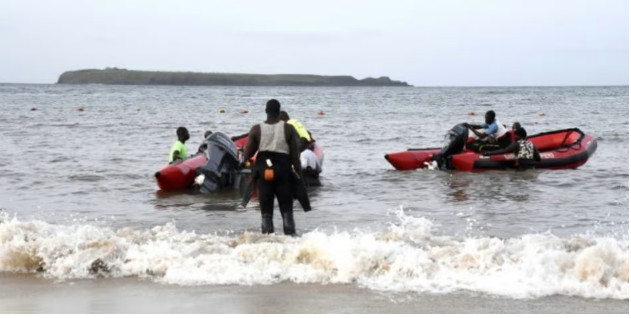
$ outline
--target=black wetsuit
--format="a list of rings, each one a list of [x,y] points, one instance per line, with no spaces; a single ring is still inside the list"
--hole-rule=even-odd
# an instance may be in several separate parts
[[[257,155],[256,164],[259,176],[258,179],[258,198],[261,210],[262,218],[262,233],[274,233],[273,218],[274,198],[277,198],[283,221],[283,226],[284,234],[289,235],[295,235],[295,224],[293,216],[293,195],[291,161],[289,155],[280,153],[270,152],[261,152]],[[273,180],[265,181],[265,169],[272,169],[274,176]],[[268,167],[267,160],[271,161],[272,167]]]

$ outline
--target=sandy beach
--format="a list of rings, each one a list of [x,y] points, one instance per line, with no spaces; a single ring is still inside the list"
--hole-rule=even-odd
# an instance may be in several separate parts
[[[417,314],[510,313],[533,314],[549,313],[582,314],[597,313],[620,314],[629,313],[628,300],[587,300],[580,298],[558,296],[527,300],[519,300],[496,297],[475,296],[470,294],[428,295],[410,293],[390,294],[376,292],[349,285],[325,285],[285,283],[266,286],[185,286],[163,285],[132,278],[79,280],[55,282],[30,275],[17,275],[2,273],[0,279],[0,313],[66,314],[75,313],[206,313],[281,314],[290,313],[313,314],[352,313],[361,314],[380,313]]]

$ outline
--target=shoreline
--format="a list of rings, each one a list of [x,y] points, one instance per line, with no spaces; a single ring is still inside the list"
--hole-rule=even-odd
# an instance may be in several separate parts
[[[357,314],[384,313],[408,314],[483,313],[525,314],[554,313],[571,314],[602,313],[629,314],[629,300],[595,299],[561,296],[552,296],[533,299],[511,299],[460,292],[442,295],[409,293],[392,293],[369,290],[352,285],[334,284],[325,285],[284,283],[272,285],[240,286],[236,285],[216,286],[185,286],[161,284],[137,278],[101,278],[82,280],[56,281],[38,277],[33,274],[20,274],[0,273],[0,284],[4,287],[0,291],[0,313],[33,313],[37,314],[66,313],[208,313],[220,314],[235,313],[257,314],[312,313],[353,313]]]

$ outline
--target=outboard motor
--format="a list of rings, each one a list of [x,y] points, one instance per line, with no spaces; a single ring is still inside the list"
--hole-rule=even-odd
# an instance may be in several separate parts
[[[432,159],[436,161],[438,165],[439,169],[453,169],[453,166],[451,164],[451,157],[452,155],[461,153],[465,147],[468,136],[468,128],[462,123],[455,125],[452,129],[450,129],[445,137],[445,141],[443,147],[438,154],[434,155]]]
[[[205,194],[214,193],[224,188],[230,187],[234,185],[237,178],[237,170],[239,166],[239,160],[236,146],[232,140],[225,134],[221,132],[215,132],[204,141],[205,145],[205,149],[204,153],[208,161],[205,166],[198,167],[196,171],[199,179],[203,174],[203,181],[200,185],[200,192]]]

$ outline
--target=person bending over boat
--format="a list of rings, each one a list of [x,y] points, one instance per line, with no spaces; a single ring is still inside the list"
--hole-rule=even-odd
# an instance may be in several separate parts
[[[534,144],[526,139],[527,135],[526,130],[522,127],[520,127],[515,130],[515,138],[517,139],[505,148],[500,149],[492,151],[485,151],[482,155],[488,156],[496,154],[500,154],[509,152],[513,152],[518,166],[521,166],[522,163],[527,163],[527,161],[541,161],[540,155],[537,149]]]
[[[280,119],[280,104],[276,99],[271,99],[266,104],[267,120],[252,127],[245,148],[245,158],[252,158],[258,150],[253,174],[258,174],[258,197],[262,218],[262,234],[274,233],[273,218],[274,198],[277,198],[283,221],[284,235],[296,235],[295,224],[293,216],[293,168],[302,180],[302,175],[298,147],[298,138],[293,127]]]
[[[290,119],[288,113],[284,111],[280,111],[280,119],[291,125],[296,131],[299,137],[299,151],[302,152],[310,146],[313,140],[310,134],[303,124],[295,119]]]
[[[208,137],[209,136],[213,133],[212,132],[211,130],[206,130],[203,136],[204,140],[200,145],[198,148],[198,152],[196,153],[202,153],[206,150],[207,144],[206,142],[205,142]]]
[[[311,149],[305,149],[300,155],[300,159],[304,180],[306,186],[321,186],[319,179],[319,175],[322,170],[318,162],[317,156],[315,154]]]
[[[185,143],[190,137],[188,130],[184,127],[178,127],[176,132],[178,139],[173,145],[170,151],[169,160],[169,164],[173,163],[178,160],[186,159],[187,153]]]
[[[474,133],[479,139],[466,144],[466,147],[475,151],[476,152],[480,152],[491,149],[506,148],[511,142],[510,136],[506,134],[507,132],[506,128],[496,119],[496,113],[492,110],[488,110],[485,115],[485,123],[481,125],[474,125],[466,123],[464,125]],[[486,129],[482,133],[476,130],[482,128]]]
[[[311,170],[315,171],[319,169],[318,164],[317,158],[315,154],[312,150],[309,149],[305,149],[300,155],[301,167],[304,173],[307,170]]]

